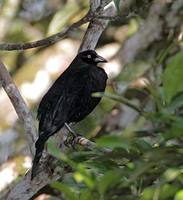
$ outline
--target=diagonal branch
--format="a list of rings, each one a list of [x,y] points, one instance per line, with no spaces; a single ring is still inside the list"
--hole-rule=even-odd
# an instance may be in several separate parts
[[[31,154],[34,155],[34,145],[33,145],[36,139],[36,135],[37,131],[35,125],[33,117],[28,108],[26,104],[21,96],[17,87],[13,81],[10,75],[2,61],[0,59],[0,82],[2,86],[6,92],[11,101],[18,116],[24,126],[26,138],[28,143]]]
[[[94,49],[96,46],[101,35],[107,26],[109,21],[109,19],[102,19],[102,16],[107,16],[111,17],[115,16],[116,12],[116,9],[113,1],[108,0],[104,0],[100,2],[99,0],[93,1],[94,0],[90,0],[90,9],[94,12],[96,17],[91,21],[85,34],[81,45],[79,49],[79,51],[82,51],[88,49]]]

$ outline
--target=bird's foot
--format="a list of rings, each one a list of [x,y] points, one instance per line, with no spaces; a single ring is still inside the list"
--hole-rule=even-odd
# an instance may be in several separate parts
[[[80,134],[76,134],[75,132],[74,136],[71,132],[70,134],[67,138],[65,142],[64,141],[65,146],[70,147],[71,147],[75,150],[77,149],[75,147],[78,142],[78,141],[81,136]]]
[[[75,146],[78,142],[78,138],[79,139],[81,135],[75,132],[76,131],[72,129],[69,124],[65,123],[65,127],[66,127],[70,134],[67,138],[65,142],[64,143],[67,147],[71,147],[70,146],[75,150],[76,150]]]

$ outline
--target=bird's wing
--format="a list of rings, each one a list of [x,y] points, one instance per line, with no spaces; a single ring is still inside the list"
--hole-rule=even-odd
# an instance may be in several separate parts
[[[54,126],[57,127],[60,123],[60,127],[67,120],[67,116],[70,109],[70,105],[74,102],[77,95],[83,86],[84,82],[86,82],[86,77],[87,71],[84,67],[80,69],[79,70],[76,65],[76,67],[71,70],[66,70],[55,82],[44,96],[39,104],[37,117],[39,121],[39,132],[45,132],[45,131],[49,132]]]
[[[37,117],[39,121],[39,132],[43,132],[48,131],[46,132],[52,131],[49,129],[53,128],[54,120],[56,112],[59,106],[60,113],[61,111],[63,114],[63,119],[65,114],[67,113],[64,114],[66,107],[66,103],[65,94],[67,86],[68,78],[69,78],[67,70],[54,82],[54,83],[43,97],[40,103],[38,108]],[[61,121],[60,124],[62,123]]]

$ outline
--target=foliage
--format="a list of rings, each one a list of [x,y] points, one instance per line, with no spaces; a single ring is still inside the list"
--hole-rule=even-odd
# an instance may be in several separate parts
[[[69,149],[66,154],[61,153],[51,142],[49,146],[49,151],[58,158],[63,169],[63,165],[68,171],[61,181],[55,182],[50,185],[61,193],[61,199],[74,200],[78,199],[83,200],[122,200],[132,200],[136,199],[145,200],[183,200],[183,158],[183,121],[182,117],[183,99],[183,52],[177,50],[182,49],[182,38],[180,16],[173,17],[182,0],[170,1],[167,10],[172,7],[172,12],[164,10],[161,16],[163,31],[157,25],[157,34],[162,31],[161,37],[156,40],[145,49],[146,41],[142,42],[143,51],[139,51],[139,53],[133,62],[124,67],[120,74],[116,73],[114,60],[123,63],[121,50],[125,46],[124,42],[134,35],[152,14],[152,24],[157,12],[153,13],[150,8],[153,2],[161,2],[155,0],[127,1],[113,0],[116,6],[118,18],[112,20],[100,39],[97,48],[107,53],[108,57],[112,56],[111,72],[118,75],[113,80],[117,87],[108,86],[106,94],[92,94],[104,97],[102,102],[87,118],[77,125],[78,132],[95,141],[98,147],[90,151],[77,146],[77,151]],[[82,0],[35,0],[17,1],[5,0],[0,2],[1,42],[26,42],[41,39],[61,31],[83,17],[87,12],[90,1]],[[8,53],[4,51],[0,52],[2,58],[26,101],[36,115],[36,108],[42,96],[48,88],[52,81],[56,79],[73,58],[85,32],[86,26],[82,26],[72,32],[63,40],[52,46],[24,51],[16,51]],[[19,138],[15,141],[12,149],[2,140],[1,145],[8,146],[6,153],[12,150],[11,154],[3,155],[5,151],[1,151],[2,157],[14,159],[17,167],[16,174],[24,174],[22,153],[25,157],[28,151],[21,151],[27,148],[24,139],[24,132],[21,125],[16,122],[16,115],[7,99],[1,94],[0,98],[2,107],[0,115],[1,122],[0,126],[1,132],[6,128],[18,131]],[[137,115],[137,120],[124,128],[120,123],[126,116],[112,116],[113,111],[128,107]],[[131,84],[145,76],[149,82],[144,89],[132,87]],[[118,124],[111,128],[109,123],[116,120]],[[147,41],[152,38],[153,33],[147,36]],[[119,54],[111,53],[115,47]],[[173,2],[179,2],[173,6]],[[133,47],[136,48],[136,40]],[[158,12],[158,7],[154,10]]]
[[[182,141],[183,131],[183,121],[181,113],[183,98],[182,72],[183,60],[183,52],[180,52],[171,58],[164,72],[158,79],[162,79],[162,84],[149,86],[149,94],[156,108],[151,112],[144,110],[140,113],[146,113],[129,127],[122,131],[120,131],[103,136],[96,140],[98,148],[91,151],[85,151],[83,150],[71,152],[66,155],[59,152],[54,146],[50,144],[49,149],[53,155],[74,169],[73,176],[68,180],[61,183],[57,182],[52,184],[52,186],[62,192],[63,199],[77,199],[84,200],[88,199],[115,200],[121,199],[130,200],[136,199],[147,200],[182,200],[183,169],[182,155],[183,155]],[[104,94],[105,97],[121,103],[125,103],[124,98],[116,94]],[[153,128],[151,131],[147,130],[143,136],[138,135],[138,130],[145,130],[146,123],[151,123]],[[107,148],[112,151],[106,152],[99,151],[103,148]],[[129,102],[128,106],[131,106],[132,102]]]
[[[120,12],[120,0],[114,0],[114,3],[116,7],[118,15]]]

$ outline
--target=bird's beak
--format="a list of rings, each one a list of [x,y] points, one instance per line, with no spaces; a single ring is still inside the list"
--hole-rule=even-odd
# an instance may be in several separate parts
[[[95,62],[98,63],[103,62],[101,63],[109,62],[107,60],[102,57],[98,55],[97,56],[95,59]]]

